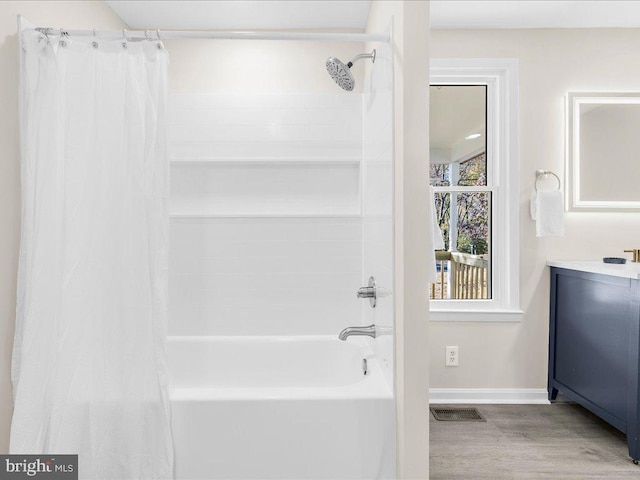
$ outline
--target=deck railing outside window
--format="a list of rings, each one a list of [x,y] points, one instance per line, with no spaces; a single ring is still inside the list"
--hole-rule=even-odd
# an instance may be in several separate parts
[[[458,252],[435,251],[438,274],[437,281],[431,284],[430,299],[490,299],[489,276],[489,262],[486,255],[475,255]]]

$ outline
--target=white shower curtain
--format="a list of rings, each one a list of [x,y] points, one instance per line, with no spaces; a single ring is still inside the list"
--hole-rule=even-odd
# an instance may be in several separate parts
[[[80,479],[164,479],[173,477],[173,456],[167,387],[166,346],[168,217],[168,168],[165,139],[168,53],[158,42],[107,41],[86,37],[45,36],[33,31],[24,33],[24,60],[21,73],[22,225],[16,330],[12,371],[14,405],[10,449],[12,453],[79,454]]]

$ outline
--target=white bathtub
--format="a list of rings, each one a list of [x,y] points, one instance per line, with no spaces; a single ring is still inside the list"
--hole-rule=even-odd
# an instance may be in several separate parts
[[[169,356],[176,479],[370,479],[395,477],[395,408],[391,389],[385,380],[371,349],[369,339],[352,337],[344,343],[335,336],[301,336],[297,337],[169,337]],[[367,376],[363,374],[362,361],[366,357],[368,366]]]

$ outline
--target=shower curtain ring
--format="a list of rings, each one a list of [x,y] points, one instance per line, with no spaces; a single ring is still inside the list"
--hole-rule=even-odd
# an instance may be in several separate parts
[[[158,29],[156,29],[156,33],[157,39],[158,40],[157,47],[159,50],[163,49],[162,40],[160,34],[160,30]]]
[[[37,33],[38,32],[42,35],[39,40],[40,41],[45,40],[48,44],[50,40],[48,33],[52,30],[49,28],[36,28]]]
[[[62,28],[60,28],[60,38],[59,45],[62,47],[66,47],[67,43],[64,38],[69,36],[68,31],[67,31]]]
[[[123,44],[122,42],[122,47],[126,49],[127,48],[127,44],[129,40],[127,36],[127,32],[126,28],[123,28],[122,32],[124,40]]]

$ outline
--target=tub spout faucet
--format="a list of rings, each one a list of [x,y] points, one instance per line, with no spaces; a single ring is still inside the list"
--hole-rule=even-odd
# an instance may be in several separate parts
[[[356,335],[357,336],[369,336],[375,339],[376,335],[376,327],[373,323],[372,325],[361,327],[348,327],[341,331],[339,335],[339,339],[344,341],[350,336]]]

